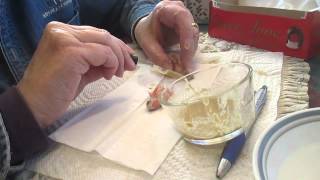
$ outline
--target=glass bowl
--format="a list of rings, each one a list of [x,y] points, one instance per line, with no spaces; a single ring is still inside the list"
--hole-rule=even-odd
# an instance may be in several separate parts
[[[241,63],[228,63],[224,64],[220,64],[201,69],[184,76],[167,85],[164,85],[164,89],[160,95],[160,103],[167,112],[173,121],[177,129],[184,137],[184,139],[194,144],[205,145],[209,145],[221,143],[229,140],[241,134],[244,130],[255,118],[254,101],[254,92],[252,84],[252,69],[249,65]]]

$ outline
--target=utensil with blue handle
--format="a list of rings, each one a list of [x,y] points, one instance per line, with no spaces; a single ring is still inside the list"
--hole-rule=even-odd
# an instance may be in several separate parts
[[[267,86],[263,85],[255,94],[255,111],[256,115],[255,119],[242,134],[231,140],[225,145],[217,170],[216,175],[218,178],[222,178],[229,170],[233,164],[234,164],[242,149],[245,143],[246,139],[246,138],[252,127],[259,115],[266,101],[267,97]]]

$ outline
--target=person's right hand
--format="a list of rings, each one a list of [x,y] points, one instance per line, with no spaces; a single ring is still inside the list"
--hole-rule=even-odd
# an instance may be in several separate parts
[[[135,27],[134,32],[137,42],[154,64],[156,64],[164,68],[176,71],[182,74],[190,73],[195,70],[196,62],[192,59],[196,52],[198,46],[199,32],[198,26],[195,22],[191,13],[184,5],[181,1],[164,0],[159,2],[152,12],[147,16],[140,20]],[[177,43],[180,45],[180,51],[177,53],[172,53],[172,57],[166,50]]]
[[[134,51],[120,40],[113,36],[105,30],[87,26],[74,26],[56,22],[50,22],[47,26],[29,65],[23,77],[17,86],[18,89],[28,105],[41,127],[46,128],[61,116],[67,109],[69,105],[87,84],[103,77],[107,79],[111,79],[113,75],[121,77],[125,70],[135,70],[135,65],[130,55]]]

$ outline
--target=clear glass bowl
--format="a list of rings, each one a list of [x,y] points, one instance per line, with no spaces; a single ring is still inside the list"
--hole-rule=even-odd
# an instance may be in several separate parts
[[[241,63],[227,63],[223,64],[214,65],[210,67],[198,70],[180,78],[168,85],[164,85],[164,89],[160,96],[160,102],[164,108],[169,114],[179,132],[183,134],[184,138],[188,141],[194,144],[205,145],[218,144],[229,140],[241,134],[244,130],[255,118],[254,101],[254,92],[252,84],[252,69],[249,65]]]

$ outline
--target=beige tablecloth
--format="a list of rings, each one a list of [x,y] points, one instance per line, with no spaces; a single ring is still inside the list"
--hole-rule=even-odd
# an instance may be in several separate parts
[[[173,149],[155,175],[151,176],[144,172],[133,170],[114,163],[94,153],[87,153],[59,144],[52,148],[47,152],[28,162],[28,169],[35,172],[59,179],[178,179],[215,179],[215,172],[218,160],[224,145],[219,145],[211,147],[201,147],[192,145],[180,140]],[[310,69],[307,63],[297,59],[286,57],[282,65],[281,95],[278,102],[278,117],[291,112],[308,108],[308,103],[307,86],[309,78],[308,74]],[[113,81],[106,83],[104,80],[100,80],[94,84],[89,85],[84,92],[72,104],[64,119],[60,121],[62,123],[67,119],[78,113],[91,104],[121,84],[125,80],[114,77]],[[256,139],[251,138],[244,149],[240,159],[235,166],[226,177],[225,179],[253,179],[253,175],[251,165],[251,153]],[[214,52],[234,50],[245,50],[262,51],[250,47],[215,39],[208,40],[207,34],[201,34],[200,42],[201,52]],[[257,139],[257,129],[251,134]],[[265,128],[266,127],[260,127],[259,131]]]

